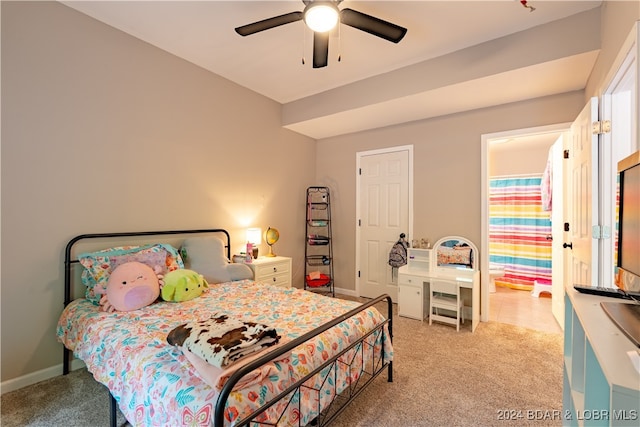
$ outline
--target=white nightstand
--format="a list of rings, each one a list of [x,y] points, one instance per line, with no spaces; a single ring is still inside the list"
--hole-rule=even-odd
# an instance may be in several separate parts
[[[252,260],[252,262],[246,264],[253,270],[254,276],[254,280],[257,282],[267,283],[282,287],[291,287],[292,280],[291,277],[291,268],[292,258],[280,256],[272,257],[268,257],[264,256],[257,259]]]

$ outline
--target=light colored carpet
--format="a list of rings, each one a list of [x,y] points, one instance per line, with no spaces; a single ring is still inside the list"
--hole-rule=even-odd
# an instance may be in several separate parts
[[[388,383],[386,372],[378,377],[338,418],[331,426],[337,427],[368,426],[500,426],[511,425],[560,426],[562,405],[562,335],[546,333],[495,322],[481,323],[474,333],[469,332],[469,321],[459,333],[451,326],[411,320],[394,315],[394,382]],[[106,388],[96,382],[86,370],[78,370],[67,376],[61,376],[3,395],[1,399],[1,423],[2,427],[25,426],[109,426],[109,401]],[[522,418],[510,421],[500,420],[507,410],[516,415],[522,414]],[[119,426],[126,421],[119,413]],[[542,414],[552,419],[541,420]]]
[[[364,391],[352,405],[334,422],[333,427],[372,426],[484,426],[563,425],[560,417],[562,406],[562,335],[544,333],[510,325],[491,322],[481,323],[473,334],[466,330],[458,333],[450,326],[423,323],[401,318],[394,324],[394,383],[386,383],[386,375]],[[524,415],[521,419],[507,421],[500,419],[506,414]],[[548,414],[555,419],[540,420],[541,414]]]

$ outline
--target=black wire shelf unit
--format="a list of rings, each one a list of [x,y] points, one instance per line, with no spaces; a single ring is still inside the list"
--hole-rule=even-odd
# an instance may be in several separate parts
[[[331,211],[330,192],[328,187],[310,187],[306,191],[305,262],[304,289],[315,292],[335,295],[333,268],[332,236],[331,227]]]

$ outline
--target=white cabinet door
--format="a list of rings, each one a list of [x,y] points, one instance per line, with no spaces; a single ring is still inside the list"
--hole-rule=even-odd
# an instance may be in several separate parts
[[[423,301],[424,299],[422,282],[420,282],[420,286],[410,286],[399,284],[398,289],[398,315],[419,320],[423,320],[424,312]]]

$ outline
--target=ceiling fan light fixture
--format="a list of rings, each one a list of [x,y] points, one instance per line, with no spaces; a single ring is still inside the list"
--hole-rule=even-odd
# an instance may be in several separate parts
[[[307,6],[304,11],[304,22],[312,31],[323,33],[332,30],[337,25],[339,18],[339,11],[335,4],[329,3],[322,3],[314,2]]]

